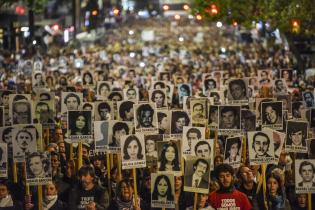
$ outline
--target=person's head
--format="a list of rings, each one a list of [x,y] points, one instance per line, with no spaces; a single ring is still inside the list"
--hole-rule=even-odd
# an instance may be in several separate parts
[[[46,184],[44,188],[45,198],[48,198],[48,200],[50,200],[49,198],[53,198],[51,197],[57,196],[58,192],[57,184],[55,182],[51,182],[47,184],[47,186]]]
[[[108,83],[101,83],[99,86],[99,90],[98,92],[100,96],[106,96],[108,95],[110,91],[110,87]]]
[[[83,189],[88,190],[92,189],[94,187],[95,177],[95,171],[93,167],[89,165],[83,165],[79,170],[79,177],[81,185]]]
[[[33,138],[32,134],[29,130],[23,129],[21,130],[19,130],[16,135],[16,141],[22,151],[24,151],[24,152],[28,150],[30,145],[33,140]]]
[[[152,196],[153,201],[154,200],[158,200],[158,197],[166,197],[166,200],[173,200],[172,189],[171,183],[169,179],[166,175],[158,175],[156,179],[154,185]]]
[[[296,198],[298,207],[306,209],[307,205],[307,194],[296,194]]]
[[[197,103],[193,105],[193,114],[196,115],[202,115],[204,111],[204,107],[203,104],[199,103]]]
[[[305,182],[312,182],[314,177],[315,172],[315,168],[313,164],[311,162],[307,161],[302,161],[304,162],[301,162],[299,169],[299,173],[304,183]]]
[[[2,103],[4,106],[8,106],[9,104],[9,95],[12,93],[9,91],[3,91],[2,95],[1,96]]]
[[[146,128],[154,126],[152,125],[154,112],[153,108],[148,104],[143,104],[139,106],[137,110],[137,119],[141,127],[145,127]]]
[[[60,165],[60,162],[58,153],[54,152],[51,152],[51,163],[52,169],[58,169]]]
[[[233,167],[227,164],[220,164],[216,166],[214,172],[215,172],[215,176],[219,183],[220,187],[220,189],[228,189],[231,187],[232,187],[234,179],[234,171]]]
[[[132,88],[130,88],[126,91],[126,95],[128,100],[132,99],[136,99],[137,95],[136,89]]]
[[[239,153],[241,146],[241,140],[237,137],[233,138],[232,138],[227,141],[227,147],[226,145],[227,149],[226,150],[227,154],[225,155],[227,159],[229,156],[230,158],[234,158],[239,155],[240,155]]]
[[[36,114],[40,114],[41,116],[44,115],[44,116],[48,114],[49,117],[49,115],[50,109],[48,104],[44,102],[38,102],[35,109]]]
[[[239,169],[239,173],[238,171],[239,176],[238,176],[242,183],[243,184],[253,183],[254,181],[254,177],[253,172],[249,167],[245,166],[241,166]]]
[[[158,108],[164,106],[165,99],[165,95],[163,91],[161,90],[154,90],[152,93],[151,100],[156,103],[156,104]]]
[[[186,135],[188,143],[189,148],[191,148],[191,143],[192,141],[196,141],[201,138],[201,131],[199,129],[192,127],[193,128],[189,128],[187,131]]]
[[[73,110],[78,110],[79,108],[80,103],[80,99],[79,96],[73,93],[69,93],[64,99],[64,103],[66,106],[68,110],[68,111]]]
[[[167,130],[169,127],[169,121],[166,114],[161,112],[159,112],[157,113],[159,128],[163,130]]]
[[[157,90],[157,89],[161,89],[165,88],[165,83],[163,82],[156,82],[153,87],[153,88]]]
[[[270,173],[272,174],[268,175],[266,180],[267,184],[267,193],[273,196],[278,195],[282,195],[282,191],[281,189],[282,183],[281,178],[278,174],[274,173]]]
[[[27,124],[31,123],[31,107],[30,103],[26,100],[21,100],[19,101],[14,101],[12,105],[13,107],[13,123],[16,124]]]
[[[47,167],[45,171],[44,166],[45,166],[44,159],[45,159],[42,154],[38,153],[40,152],[35,152],[31,154],[27,157],[27,160],[30,174],[31,176],[38,177],[42,176],[43,172],[44,174],[46,170],[47,172]]]
[[[198,141],[198,142],[195,146],[195,153],[197,157],[201,157],[205,158],[206,157],[210,157],[211,155],[211,149],[210,144],[206,141]]]
[[[228,129],[235,128],[233,127],[237,126],[237,119],[238,119],[237,115],[237,111],[233,107],[225,106],[221,111],[220,118],[221,116],[220,122],[221,120],[222,126],[223,128]]]
[[[142,150],[142,146],[138,137],[134,135],[131,135],[126,138],[126,139],[123,150],[124,153],[124,157],[122,157],[126,160],[130,160],[142,159],[143,157]]]
[[[204,159],[197,159],[193,165],[194,174],[198,176],[199,177],[201,177],[208,171],[209,167],[209,163]]]
[[[127,124],[123,122],[118,122],[114,124],[112,131],[113,131],[112,133],[114,138],[117,142],[115,143],[120,143],[121,136],[126,135],[130,134],[129,133],[129,128]]]
[[[109,104],[105,102],[101,102],[103,103],[99,103],[97,108],[98,110],[99,115],[101,120],[107,120],[108,113],[109,115],[111,111],[111,108]]]
[[[163,145],[161,155],[160,157],[161,165],[163,164],[170,163],[174,165],[176,163],[178,163],[179,159],[178,153],[178,149],[175,143],[169,142],[171,143],[165,144]]]
[[[8,144],[8,147],[12,147],[12,129],[14,128],[10,127],[8,127],[4,129],[2,133],[2,138],[3,142]]]
[[[133,196],[133,188],[132,184],[128,179],[124,179],[118,183],[117,190],[117,195],[122,201],[127,202],[131,201],[131,200]]]
[[[206,79],[204,82],[205,89],[208,90],[215,89],[216,87],[216,81],[213,79]]]
[[[108,99],[112,101],[119,101],[123,100],[123,98],[120,92],[112,92],[108,95]]]
[[[5,198],[10,194],[9,189],[9,184],[7,180],[1,180],[0,183],[0,200],[4,199]]]
[[[274,124],[277,122],[279,115],[278,117],[279,113],[277,111],[275,107],[270,104],[271,105],[267,105],[265,108],[264,113],[265,116],[263,117],[265,118],[267,123]]]
[[[175,176],[175,191],[177,191],[181,190],[183,185],[183,181],[182,176]]]
[[[159,140],[158,136],[156,135],[146,135],[145,138],[145,148],[147,153],[150,153],[156,151],[156,149],[155,142]]]
[[[308,107],[312,107],[314,103],[314,97],[312,93],[310,92],[306,92],[302,95],[304,96],[304,100],[306,104]]]
[[[286,79],[286,80],[290,79],[290,74],[288,70],[282,70],[281,74],[282,72],[282,78]]]
[[[246,86],[244,81],[240,79],[236,79],[238,80],[233,80],[229,82],[229,88],[231,95],[234,101],[235,100],[239,100],[245,97],[246,95]]]
[[[304,106],[302,102],[298,101],[297,102],[293,102],[292,105],[292,114],[294,118],[301,118],[301,113],[304,108]]]
[[[281,91],[285,89],[284,82],[280,79],[278,80],[276,80],[275,83],[276,90],[277,90]]]
[[[40,101],[47,101],[51,100],[51,97],[49,93],[45,92],[44,93],[40,93],[39,98]]]
[[[269,150],[270,140],[267,134],[266,134],[262,132],[257,132],[253,137],[253,141],[252,146],[254,150],[258,156],[265,156]]]
[[[87,121],[86,117],[82,114],[78,114],[78,115],[75,120],[75,129],[78,130],[83,130],[87,125]]]
[[[290,142],[289,140],[288,143],[292,143],[292,145],[300,146],[303,145],[303,146],[305,145],[305,141],[303,141],[306,137],[306,130],[302,129],[298,126],[290,126],[290,129],[288,129],[289,139],[287,139],[292,141]]]
[[[186,96],[190,96],[190,87],[186,84],[182,84],[179,89],[180,89],[180,93],[182,93],[179,95]]]
[[[37,83],[38,82],[42,82],[43,77],[41,73],[36,73],[34,76],[34,77]]]
[[[134,102],[130,101],[126,101],[122,102],[119,108],[119,112],[120,118],[126,121],[132,121],[134,117],[134,113],[133,108]]]
[[[184,112],[175,112],[177,113],[173,113],[174,119],[175,126],[176,130],[181,131],[183,130],[183,127],[188,125],[189,123],[189,119],[186,113]]]

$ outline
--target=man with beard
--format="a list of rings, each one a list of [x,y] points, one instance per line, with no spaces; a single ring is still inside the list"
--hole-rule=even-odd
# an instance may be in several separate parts
[[[209,202],[212,207],[216,209],[224,209],[228,206],[230,209],[251,210],[252,206],[249,201],[246,195],[239,191],[235,189],[234,184],[234,172],[233,167],[227,164],[221,164],[216,167],[214,172],[215,176],[218,181],[220,188],[214,192],[210,193],[209,198]]]
[[[138,123],[137,128],[150,128],[154,127],[152,123],[153,121],[154,110],[153,109],[149,104],[143,104],[139,106],[136,112],[137,112],[137,117]]]
[[[97,184],[94,168],[88,165],[80,168],[79,172],[80,184],[72,189],[69,195],[69,205],[68,210],[84,210],[89,209],[106,210],[109,205],[109,200],[108,191]]]

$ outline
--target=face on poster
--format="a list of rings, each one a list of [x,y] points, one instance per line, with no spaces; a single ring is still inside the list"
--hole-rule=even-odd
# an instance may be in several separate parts
[[[278,95],[287,94],[288,90],[287,92],[287,88],[286,81],[283,79],[276,79],[278,80],[274,80],[273,83],[273,91],[275,95]]]
[[[130,87],[132,88],[127,88],[123,89],[124,96],[124,100],[131,100],[138,101],[139,99],[139,89],[135,87]]]
[[[114,106],[112,101],[96,101],[98,102],[94,102],[95,107],[94,112],[95,120],[98,121],[107,121],[113,118],[114,114]]]
[[[170,111],[166,110],[158,110],[157,113],[158,122],[159,134],[170,134]]]
[[[242,136],[234,136],[236,137],[227,138],[225,146],[224,161],[224,163],[226,163],[230,165],[234,168],[238,168],[240,166],[242,150]]]
[[[263,128],[263,131],[272,132],[274,144],[275,163],[276,164],[278,163],[280,155],[284,147],[283,147],[285,143],[286,134],[269,128]]]
[[[158,156],[158,171],[164,171],[173,172],[176,174],[181,174],[181,152],[180,147],[181,149],[180,141],[165,141],[161,142],[157,142]]]
[[[293,75],[292,69],[281,69],[281,78],[285,80],[286,82],[290,82],[291,84]]]
[[[13,153],[14,161],[19,162],[24,162],[25,160],[25,155],[28,153],[36,152],[37,150],[36,133],[36,129],[34,128],[28,128],[27,129],[25,125],[17,125],[19,126],[14,126],[12,133]]]
[[[165,90],[166,88],[167,102],[168,104],[172,104],[174,89],[174,85],[170,83],[167,83],[166,86]]]
[[[153,81],[152,84],[151,89],[157,90],[160,89],[165,89],[166,87],[167,82],[165,81]]]
[[[274,150],[273,135],[271,131],[270,130],[268,131],[252,131],[248,132],[248,144],[250,163],[252,165],[259,165],[264,163],[269,164],[274,161]]]
[[[212,91],[213,91],[217,89],[217,81],[213,78],[205,78],[203,81],[203,94],[206,96],[208,96],[211,90]]]
[[[167,97],[166,88],[162,89],[152,90],[149,90],[149,95],[150,101],[151,103],[155,103],[156,104],[156,108],[160,109],[163,108],[167,108]]]
[[[209,125],[211,128],[216,128],[218,127],[219,119],[218,121],[219,116],[218,111],[219,113],[219,109],[218,106],[214,105],[210,105],[209,108],[209,115],[208,119]]]
[[[256,118],[258,124],[261,124],[261,119],[262,119],[261,115],[262,105],[263,102],[271,102],[276,100],[273,98],[256,98],[255,101]]]
[[[282,106],[283,108],[282,101],[278,101],[276,102],[262,102],[261,110],[262,122],[262,127],[267,127],[279,130],[283,128],[283,113]]]
[[[133,106],[135,103],[135,101],[121,101],[117,103],[118,109],[118,119],[122,121],[129,121],[133,122],[134,118],[134,111]]]
[[[34,152],[29,154],[26,158],[26,182],[32,186],[34,185],[47,184],[52,181],[52,174],[50,153],[46,151],[47,152]]]
[[[256,129],[256,116],[255,112],[250,110],[244,109],[242,109],[241,112],[241,122],[242,130],[247,131],[255,131]]]
[[[8,167],[7,169],[8,157],[8,153],[7,144],[5,143],[0,143],[0,177],[2,178],[6,178],[8,175],[7,171]]]
[[[136,132],[140,132],[153,133],[157,134],[158,132],[158,128],[157,115],[156,108],[155,104],[149,103],[144,103],[142,104],[135,104],[134,107],[135,112],[134,113],[134,121],[136,128]]]
[[[121,91],[111,91],[111,92],[108,96],[108,100],[115,102],[122,101],[123,99],[123,92]]]
[[[171,134],[182,134],[184,125],[185,126],[189,126],[190,124],[190,119],[188,113],[184,111],[172,111],[171,114]]]
[[[191,96],[192,91],[191,88],[190,84],[181,84],[176,87],[178,88],[179,102],[181,104],[183,104],[183,97],[186,96]]]
[[[106,121],[94,121],[94,131],[95,147],[95,151],[98,152],[105,152],[105,151],[108,147],[108,127],[108,122]]]
[[[306,139],[308,138],[308,122],[304,121],[299,121],[289,120],[287,121],[286,136],[286,143],[285,148],[287,152],[302,152],[306,153],[307,151]]]
[[[9,95],[12,94],[13,94],[13,92],[8,90],[0,90],[0,96],[1,94],[0,101],[1,106],[5,106],[3,107],[8,108],[10,103],[8,102],[10,102],[9,99]]]
[[[164,174],[152,173],[151,176],[151,206],[155,208],[175,208],[174,197],[175,197],[174,176],[173,174]]]
[[[62,92],[62,97],[61,102],[62,100],[61,108],[61,112],[64,113],[68,111],[73,111],[80,110],[81,108],[82,103],[83,99],[83,95],[82,93],[66,92]]]
[[[303,99],[305,103],[306,107],[314,107],[314,97],[313,92],[307,91],[308,92],[303,92],[302,97],[303,95]]]
[[[207,98],[194,98],[190,100],[190,105],[192,124],[195,125],[201,125],[205,126],[207,121],[207,114],[208,102]]]
[[[31,116],[32,111],[31,100],[31,96],[28,94],[11,94],[9,97],[9,105],[10,103],[9,110],[10,115],[12,125],[21,124],[31,124],[32,122],[32,114]]]
[[[122,168],[124,169],[137,168],[142,168],[146,167],[146,162],[145,147],[144,138],[143,134],[134,134],[130,135],[126,135],[122,136],[121,142],[122,148],[121,147],[122,164]]]
[[[93,86],[91,87],[95,86],[95,84],[93,76],[94,71],[90,71],[92,70],[88,71],[84,71],[81,77],[83,86],[85,87],[89,87]]]
[[[157,147],[156,142],[161,141],[163,141],[163,135],[160,135],[157,134],[153,135],[144,135],[145,145],[145,150],[147,166],[149,166],[156,165],[157,163],[158,156],[157,151]]]
[[[206,158],[193,157],[189,157],[186,161],[185,167],[184,184],[184,191],[203,193],[208,193],[209,189],[210,166],[210,160],[209,158],[205,159]]]
[[[305,106],[304,102],[300,101],[295,101],[297,102],[292,102],[292,114],[293,118],[297,119],[301,119],[302,117],[302,113],[304,109],[305,111]]]
[[[295,185],[296,193],[314,193],[315,191],[315,182],[314,178],[315,172],[315,160],[313,159],[297,159],[295,162]]]
[[[162,71],[164,72],[159,72],[159,80],[169,82],[171,77],[170,72]]]
[[[197,141],[193,141],[192,144],[191,149],[191,156],[193,156],[203,158],[210,158],[211,162],[211,167],[209,168],[213,169],[214,164],[213,152],[214,154],[214,140],[212,139],[204,139]]]
[[[282,105],[283,105],[282,109],[288,111],[290,113],[292,113],[292,109],[291,104],[292,104],[291,100],[291,96],[289,95],[278,95],[276,99],[278,100],[276,101],[282,101]]]
[[[44,88],[45,86],[45,77],[42,71],[34,71],[32,74],[32,84],[33,88]]]
[[[259,85],[260,87],[265,86],[269,86],[271,85],[272,77],[272,70],[268,69],[263,69],[265,70],[258,70],[258,77]]]
[[[69,137],[73,142],[77,142],[81,141],[88,142],[91,138],[92,140],[92,115],[91,111],[68,111],[68,129]]]
[[[239,106],[219,106],[219,129],[222,130],[227,130],[231,131],[232,130],[239,131],[241,128],[241,121],[240,117],[241,111],[241,107]]]
[[[54,101],[50,100],[48,101],[34,101],[36,102],[32,104],[34,105],[33,111],[34,109],[33,118],[33,122],[43,124],[43,125],[54,124],[55,121],[54,120],[55,113],[54,112]]]
[[[200,139],[205,139],[205,128],[203,127],[192,127],[184,126],[183,129],[183,138],[182,147],[182,151],[184,155],[190,155],[191,153],[192,146],[192,142],[202,140]]]
[[[244,79],[233,79],[235,80],[230,80],[228,84],[228,99],[231,101],[247,101],[248,99],[248,95],[247,90],[248,84],[246,80]]]
[[[4,143],[7,144],[8,149],[10,152],[11,157],[12,155],[12,148],[13,150],[12,141],[12,135],[13,127],[9,126],[4,126],[6,127],[0,127],[0,143]]]
[[[123,122],[114,120],[110,120],[108,126],[108,150],[112,153],[116,153],[120,152],[120,149],[122,136],[131,134],[132,132],[132,127],[131,122]]]
[[[98,82],[97,83],[97,98],[98,100],[102,100],[107,99],[108,96],[111,91],[111,84],[109,82],[105,81],[100,81]]]
[[[224,99],[224,96],[223,91],[211,91],[210,93],[210,97],[213,98],[213,101],[215,105],[219,105],[219,104],[223,103]]]

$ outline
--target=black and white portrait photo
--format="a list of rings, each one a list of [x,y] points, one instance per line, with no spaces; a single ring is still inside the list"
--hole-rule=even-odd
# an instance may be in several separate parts
[[[203,193],[208,193],[209,189],[210,167],[210,159],[208,158],[190,157],[186,160],[185,166],[184,185],[184,191]]]
[[[212,90],[213,91],[217,89],[217,83],[215,79],[213,78],[205,78],[203,81],[203,93],[205,96],[209,96],[209,94]]]
[[[211,97],[209,98],[213,98],[214,105],[220,105],[224,100],[224,95],[223,91],[211,91],[209,96]]]
[[[122,169],[138,168],[142,168],[146,167],[146,159],[145,150],[144,135],[142,134],[134,134],[130,135],[126,135],[122,136],[121,143],[121,147],[122,165]]]
[[[192,98],[190,101],[190,110],[192,122],[192,125],[197,126],[205,126],[207,122],[208,101],[207,98]]]
[[[262,102],[261,109],[262,123],[262,127],[267,127],[272,128],[278,130],[282,129],[283,125],[283,116],[282,101],[278,101],[274,102]]]
[[[68,124],[69,138],[70,138],[72,142],[77,142],[82,141],[87,143],[91,138],[92,140],[92,112],[90,111],[68,111]]]
[[[271,85],[272,75],[272,70],[270,69],[265,69],[261,70],[258,70],[258,81],[259,87],[265,86],[269,86]]]
[[[151,176],[151,206],[155,208],[174,208],[175,206],[175,201],[174,203],[175,197],[174,174],[164,174],[152,173]]]
[[[107,81],[98,81],[97,84],[97,99],[100,100],[106,100],[111,91],[111,84]]]
[[[315,191],[315,182],[314,178],[315,172],[315,160],[313,159],[298,159],[296,160],[295,161],[295,185],[296,193],[314,193]]]
[[[165,81],[153,81],[151,87],[151,89],[158,90],[158,89],[162,89],[166,88],[166,86],[167,82]]]
[[[9,126],[4,126],[6,127],[0,127],[0,143],[4,143],[7,144],[8,153],[10,157],[13,157],[13,150],[12,135],[13,127]]]
[[[45,80],[44,73],[41,71],[33,71],[32,74],[32,84],[33,88],[45,88]]]
[[[210,105],[209,107],[209,111],[208,122],[210,128],[218,128],[218,124],[219,122],[218,118],[219,118],[218,110],[219,110],[218,106],[214,105]]]
[[[5,143],[0,143],[0,178],[7,178],[8,176],[8,171],[7,173],[8,167],[8,153],[7,144]]]
[[[168,110],[158,110],[157,112],[158,124],[159,134],[170,134],[170,111]]]
[[[192,94],[192,92],[190,84],[179,84],[177,87],[179,98],[179,104],[183,104],[183,97],[186,96],[191,96]]]
[[[184,126],[183,129],[182,147],[182,151],[184,155],[191,155],[192,143],[194,141],[198,141],[202,139],[205,139],[205,128],[203,127],[196,127]]]
[[[28,154],[26,158],[26,182],[30,184],[31,185],[35,185],[48,184],[52,179],[51,160],[50,153],[46,151],[47,152],[33,152]]]
[[[13,129],[12,133],[13,153],[14,161],[17,162],[24,162],[25,160],[25,156],[27,153],[31,153],[37,151],[36,132],[36,128],[25,128],[25,125],[21,126],[15,126]]]
[[[127,88],[123,89],[124,96],[124,100],[131,100],[138,101],[139,99],[139,92],[138,88],[134,87],[130,88]]]
[[[239,106],[219,106],[219,129],[222,130],[230,130],[228,131],[234,130],[236,131],[241,129],[241,118],[240,120],[241,112],[241,107]]]
[[[210,169],[212,170],[214,166],[214,157],[213,159],[214,151],[214,140],[212,139],[202,139],[204,140],[194,141],[192,142],[191,151],[191,156],[193,156],[203,158],[210,158],[211,165],[210,163]]]
[[[145,145],[145,150],[147,166],[152,166],[157,165],[157,161],[158,157],[157,148],[156,142],[161,141],[163,141],[163,135],[157,134],[153,134],[155,135],[144,135]]]
[[[292,102],[292,115],[294,119],[301,119],[302,117],[302,113],[305,109],[305,105],[303,101],[296,101]]]
[[[80,110],[82,105],[83,98],[83,94],[81,93],[75,92],[77,93],[71,92],[62,92],[62,97],[61,102],[62,100],[61,108],[61,112],[64,113],[68,111],[73,111]]]
[[[259,165],[263,163],[267,163],[271,161],[274,161],[274,149],[273,136],[272,131],[268,130],[269,131],[252,131],[248,132],[248,145],[250,164],[253,165]]]
[[[111,91],[111,92],[108,96],[108,100],[115,102],[122,101],[123,99],[123,92],[121,91]]]
[[[82,83],[83,87],[89,87],[93,86],[91,87],[95,86],[93,75],[94,72],[90,70],[88,71],[84,71],[81,76]]]
[[[292,69],[281,69],[281,78],[285,80],[287,82],[292,83],[292,79],[293,75]]]
[[[158,132],[158,126],[157,117],[156,108],[155,104],[149,103],[145,103],[141,104],[135,104],[134,107],[134,120],[136,131],[137,132],[143,132],[157,134]]]
[[[107,121],[113,118],[112,116],[114,116],[114,106],[112,101],[96,101],[98,102],[94,102],[95,107],[94,112],[94,116],[96,121]]]
[[[130,122],[125,122],[113,120],[110,120],[108,126],[108,150],[112,153],[116,153],[120,151],[121,141],[122,136],[131,134],[132,132],[132,130],[130,126]]]
[[[189,126],[190,124],[190,119],[188,113],[184,111],[172,111],[171,114],[171,134],[178,134],[182,135],[184,125],[185,126]]]
[[[241,126],[242,130],[247,131],[255,131],[256,129],[256,113],[253,111],[246,109],[242,109],[241,112]]]
[[[11,94],[9,97],[10,104],[9,108],[10,112],[10,116],[12,124],[12,125],[23,124],[31,124],[32,122],[32,111],[31,100],[31,96],[27,94],[21,95],[23,94]]]
[[[308,122],[304,121],[300,121],[289,120],[287,121],[286,132],[287,135],[286,138],[285,150],[288,152],[302,152],[306,153],[307,151],[307,147],[306,140],[308,137]]]
[[[151,103],[155,103],[156,104],[156,108],[160,109],[163,108],[167,108],[167,97],[166,88],[162,89],[149,90],[149,98]]]
[[[136,103],[133,101],[121,101],[117,103],[118,115],[118,119],[122,121],[129,121],[133,122],[134,120],[134,112],[133,105]]]
[[[181,174],[181,149],[180,141],[175,141],[171,140],[173,141],[167,141],[157,142],[158,156],[158,171],[161,172],[161,171],[174,172],[176,176],[176,174]]]
[[[277,164],[279,160],[280,155],[283,150],[284,147],[286,134],[269,128],[263,128],[263,130],[268,132],[272,132],[273,139],[274,145],[275,162],[275,164]]]
[[[105,152],[105,151],[108,147],[108,122],[106,121],[94,121],[94,131],[95,147],[95,151],[98,152]]]
[[[169,82],[171,78],[171,73],[166,71],[161,71],[157,74],[159,74],[159,80]]]
[[[311,108],[309,107],[314,107],[314,96],[313,92],[307,91],[308,92],[303,92],[302,97],[303,95],[303,99],[305,103],[306,107]]]
[[[248,85],[246,80],[240,79],[233,79],[235,80],[230,80],[228,84],[228,99],[231,101],[246,101],[248,100],[247,87]]]
[[[34,101],[36,102],[32,104],[34,105],[33,112],[34,110],[33,117],[33,123],[39,123],[43,125],[43,126],[47,126],[55,123],[54,118],[55,114],[54,109],[54,101],[50,100],[48,101]]]
[[[226,163],[230,165],[234,168],[238,168],[240,164],[241,160],[242,150],[242,137],[240,136],[234,136],[236,137],[227,138],[226,140],[224,158],[224,163]]]
[[[283,79],[276,79],[278,80],[274,80],[273,83],[273,91],[275,95],[278,95],[287,94],[288,90],[287,92],[287,88],[286,81]]]

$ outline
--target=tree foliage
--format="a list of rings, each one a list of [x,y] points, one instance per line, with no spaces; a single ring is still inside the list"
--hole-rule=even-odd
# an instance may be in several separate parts
[[[297,24],[295,33],[296,32],[304,34],[315,34],[315,10],[313,9],[315,5],[315,0],[194,0],[192,6],[192,13],[202,15],[205,20],[215,21],[219,20],[231,24],[235,22],[244,26],[248,27],[252,26],[253,21],[257,22],[262,21],[269,24],[272,29],[277,28],[282,32],[292,32],[293,28],[293,24],[294,20]],[[218,11],[218,12],[215,16],[211,11],[211,5],[215,5]]]

